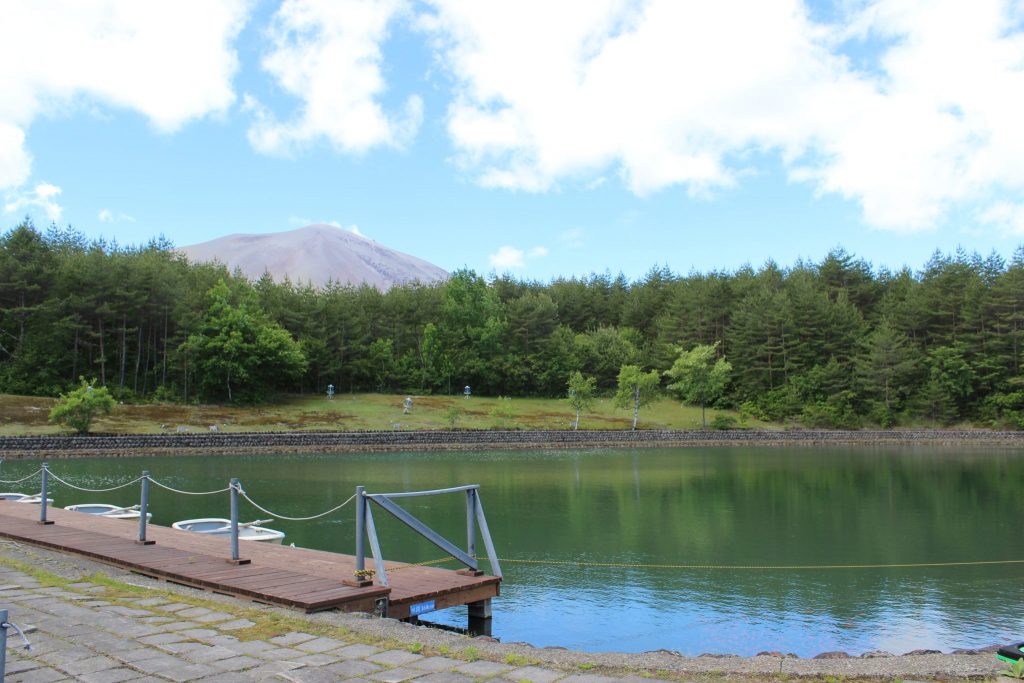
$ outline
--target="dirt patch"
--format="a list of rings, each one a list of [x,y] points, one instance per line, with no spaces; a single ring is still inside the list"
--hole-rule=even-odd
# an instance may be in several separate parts
[[[54,399],[43,398],[0,395],[0,424],[24,424],[36,426],[47,425],[49,412],[55,403]]]

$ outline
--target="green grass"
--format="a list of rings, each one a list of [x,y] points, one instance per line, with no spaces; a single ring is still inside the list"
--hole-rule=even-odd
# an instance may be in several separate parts
[[[450,428],[453,415],[456,429],[571,429],[573,414],[568,402],[558,399],[481,397],[415,396],[411,414],[403,414],[403,395],[377,394],[340,394],[330,401],[322,396],[300,395],[285,396],[272,403],[249,407],[212,405],[144,404],[116,406],[112,414],[95,421],[91,431],[113,433],[175,433],[179,425],[191,432],[206,432],[215,424],[220,432],[331,430],[430,430]],[[62,429],[46,420],[54,399],[0,394],[0,435],[37,435],[62,433]],[[699,429],[702,424],[700,407],[683,406],[676,400],[662,399],[640,410],[639,429]],[[611,398],[598,399],[591,411],[581,415],[580,429],[629,430],[633,411],[615,408]],[[708,409],[708,424],[718,415],[728,415],[740,422],[737,412]],[[742,426],[763,428],[770,425],[749,418]]]

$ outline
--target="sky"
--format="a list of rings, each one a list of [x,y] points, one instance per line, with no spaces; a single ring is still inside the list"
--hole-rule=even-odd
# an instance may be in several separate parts
[[[0,231],[12,228],[28,215],[40,229],[54,223],[122,244],[140,244],[161,235],[182,247],[234,233],[274,233],[313,223],[331,223],[450,270],[461,268],[534,280],[607,272],[637,279],[656,266],[682,273],[821,260],[832,248],[841,247],[880,268],[922,267],[934,252],[958,249],[1011,256],[1024,238],[1024,0],[639,0],[173,0],[5,0],[0,9]]]

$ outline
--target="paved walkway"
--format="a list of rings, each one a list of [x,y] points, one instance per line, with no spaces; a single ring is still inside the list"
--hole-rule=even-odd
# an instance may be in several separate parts
[[[366,644],[366,637],[336,638],[296,630],[264,638],[247,637],[261,625],[215,607],[216,595],[188,601],[126,593],[103,582],[80,581],[49,587],[26,572],[0,565],[0,604],[10,610],[10,620],[23,627],[30,626],[31,651],[26,652],[12,628],[9,632],[6,681],[13,683],[47,683],[59,681],[84,681],[90,683],[118,683],[124,681],[207,681],[225,683],[271,680],[310,683],[325,681],[357,681],[399,683],[415,679],[420,683],[471,683],[490,679],[538,683],[607,683],[612,678],[526,666],[484,660],[469,661],[437,654],[424,654],[418,642],[395,648],[394,644]]]
[[[628,655],[572,652],[555,648],[536,649],[524,644],[502,644],[365,616],[326,613],[309,616],[156,582],[80,558],[4,541],[0,543],[0,606],[10,610],[10,621],[30,627],[31,653],[20,648],[21,639],[8,630],[7,683],[158,681],[290,681],[296,683],[335,681],[443,683],[641,683],[655,677],[670,680],[807,677],[815,678],[940,679],[994,678],[1002,667],[991,654],[878,656],[808,659],[771,655],[744,658],[716,655],[685,657],[665,651]]]
[[[29,635],[32,652],[20,648],[21,640],[11,631],[8,651],[7,682],[37,683],[74,680],[92,683],[118,683],[122,681],[215,681],[219,682],[274,680],[309,682],[351,680],[399,683],[413,679],[428,683],[469,683],[499,676],[515,681],[545,683],[566,678],[566,673],[535,667],[520,667],[488,661],[466,661],[439,655],[431,656],[411,651],[419,648],[393,649],[295,631],[265,639],[242,640],[235,634],[251,630],[257,624],[225,612],[160,597],[97,598],[108,591],[104,585],[82,581],[59,587],[46,587],[24,572],[0,567],[0,602],[10,609],[12,622],[36,627]],[[566,683],[589,683],[590,676],[568,676]]]

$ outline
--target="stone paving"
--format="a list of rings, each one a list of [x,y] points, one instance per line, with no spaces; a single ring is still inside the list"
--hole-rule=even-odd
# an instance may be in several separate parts
[[[96,597],[105,594],[105,586],[83,581],[59,588],[43,586],[27,573],[0,566],[0,604],[10,610],[10,620],[23,627],[31,625],[31,651],[26,652],[14,630],[9,630],[5,681],[12,683],[47,683],[59,681],[83,681],[87,683],[119,683],[123,681],[208,681],[220,683],[267,680],[312,683],[327,681],[360,681],[386,683],[403,683],[414,679],[423,683],[472,683],[485,680],[540,683],[606,683],[611,678],[575,675],[536,666],[514,666],[488,661],[466,661],[439,655],[425,655],[405,649],[392,649],[297,631],[260,640],[242,640],[232,633],[253,627],[255,623],[226,612],[180,603],[160,597],[119,597],[112,601]]]

